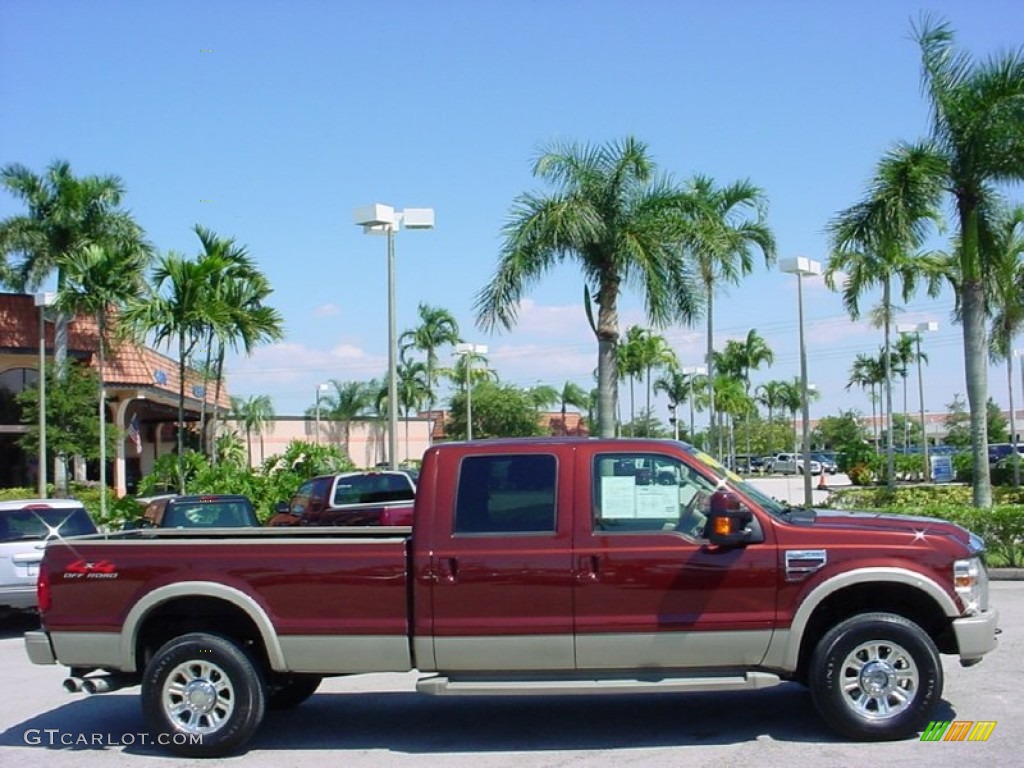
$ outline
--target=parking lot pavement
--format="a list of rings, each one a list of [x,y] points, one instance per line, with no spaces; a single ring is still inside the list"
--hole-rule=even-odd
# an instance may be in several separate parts
[[[745,478],[750,484],[774,498],[793,505],[803,505],[805,499],[804,480],[803,475],[779,475],[775,476],[757,476]],[[832,491],[838,488],[848,487],[852,485],[847,475],[840,473],[833,475],[824,475],[827,490],[822,490],[820,486],[821,476],[812,476],[812,496],[816,506],[826,503]]]
[[[1020,694],[1024,630],[1024,583],[992,583],[992,601],[1001,611],[1000,646],[979,665],[963,670],[954,657],[944,657],[945,694],[936,716],[944,720],[989,720],[998,723],[987,743],[905,741],[873,745],[840,740],[820,722],[804,689],[791,684],[752,693],[524,698],[435,698],[414,693],[414,674],[382,674],[327,680],[313,699],[292,711],[271,713],[242,757],[195,762],[207,766],[245,764],[246,768],[318,768],[343,761],[348,768],[435,768],[442,764],[447,768],[552,768],[562,766],[653,768],[688,766],[792,768],[796,766],[917,765],[996,766],[1020,765],[1019,746],[1024,740],[1024,703]],[[20,635],[26,624],[0,624],[0,677],[5,695],[0,698],[0,765],[87,768],[100,765],[139,768],[182,764],[141,741],[145,732],[136,689],[92,697],[62,692],[63,668],[33,666],[26,657]]]

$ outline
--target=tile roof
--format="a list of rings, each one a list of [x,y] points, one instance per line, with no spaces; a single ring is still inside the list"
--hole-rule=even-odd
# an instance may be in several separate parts
[[[130,342],[122,342],[109,349],[104,368],[104,380],[110,386],[153,388],[177,395],[179,386],[178,365],[177,361],[150,348]],[[32,295],[0,293],[0,353],[13,353],[37,352],[39,341],[39,312]],[[92,367],[97,366],[98,329],[94,318],[77,314],[69,323],[68,342],[68,356],[86,359]],[[195,390],[202,391],[202,378],[196,370],[186,369],[186,398],[201,399]],[[46,322],[45,336],[48,353],[52,353],[54,345],[54,323]],[[230,409],[230,399],[226,386],[222,386],[218,405]],[[208,401],[212,400],[215,383],[209,382],[210,392]]]

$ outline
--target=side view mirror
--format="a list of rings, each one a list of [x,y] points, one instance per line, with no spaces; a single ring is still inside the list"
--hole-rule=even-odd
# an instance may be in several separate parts
[[[710,501],[710,511],[706,529],[707,537],[711,544],[726,547],[740,547],[754,541],[754,532],[750,526],[753,521],[753,515],[749,508],[741,503],[738,496],[729,491],[720,490],[712,494]]]
[[[290,514],[289,505],[287,502],[278,502],[275,506],[274,510],[276,514]]]

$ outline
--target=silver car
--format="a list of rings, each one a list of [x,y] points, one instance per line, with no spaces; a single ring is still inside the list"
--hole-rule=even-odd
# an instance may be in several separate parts
[[[0,618],[15,611],[33,610],[37,607],[36,582],[44,548],[49,540],[96,533],[97,529],[81,503],[77,500],[59,499],[0,501]]]
[[[785,453],[777,454],[772,464],[771,471],[775,473],[788,474],[803,474],[804,470],[804,465],[803,456],[799,454]],[[810,470],[812,475],[819,475],[822,471],[822,465],[817,461],[812,459],[810,462]]]

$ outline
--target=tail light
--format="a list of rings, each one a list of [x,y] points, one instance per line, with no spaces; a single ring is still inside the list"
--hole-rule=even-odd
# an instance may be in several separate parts
[[[44,613],[50,609],[52,604],[52,597],[48,575],[48,571],[45,564],[40,563],[37,581],[37,600],[40,613]]]

